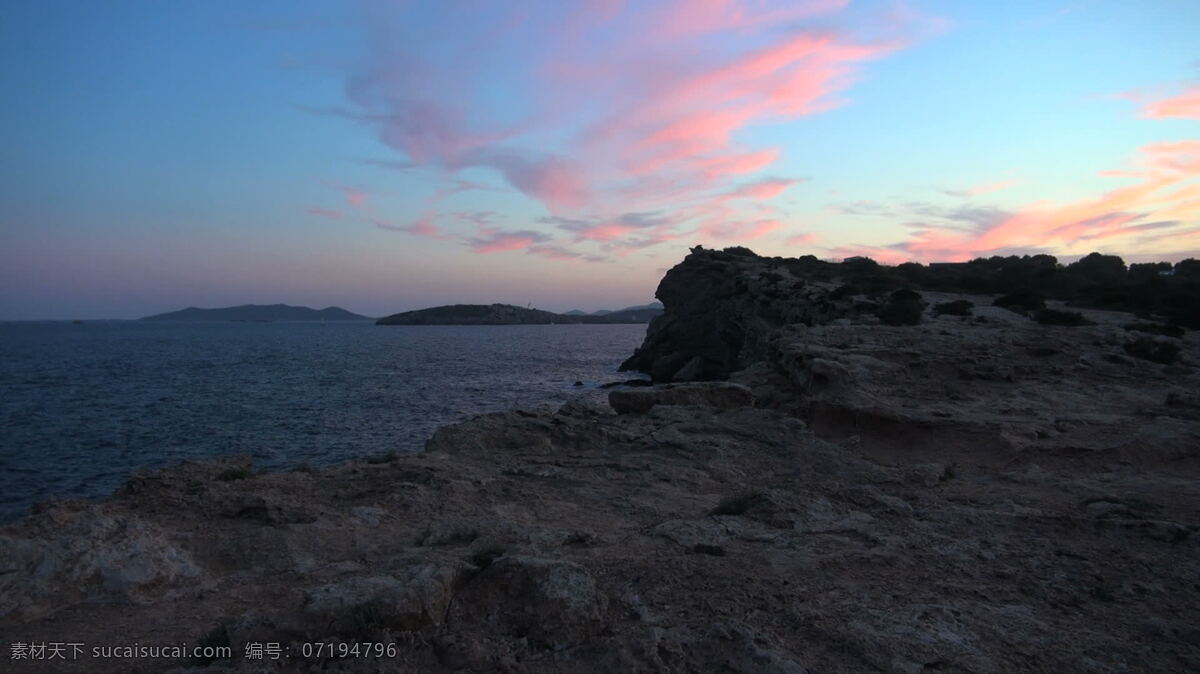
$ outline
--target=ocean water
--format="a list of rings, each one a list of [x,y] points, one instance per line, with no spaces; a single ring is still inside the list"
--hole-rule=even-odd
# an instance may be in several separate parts
[[[437,426],[489,411],[561,403],[578,396],[600,397],[599,384],[623,378],[615,369],[642,342],[646,325],[438,326],[379,326],[369,323],[185,323],[116,321],[0,323],[0,521],[26,514],[31,504],[48,497],[95,497],[109,494],[136,469],[229,455],[249,454],[259,468],[286,469],[303,462],[318,466],[390,451],[419,451]]]

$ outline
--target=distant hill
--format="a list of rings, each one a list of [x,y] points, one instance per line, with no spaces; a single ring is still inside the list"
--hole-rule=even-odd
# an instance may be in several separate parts
[[[664,307],[661,302],[653,302],[646,304],[626,307],[615,312],[605,312],[608,313],[630,312],[645,311],[663,311]],[[596,311],[593,315],[598,315],[601,313]]]
[[[383,325],[500,325],[523,324],[554,324],[647,323],[662,312],[660,304],[658,308],[642,308],[634,307],[600,315],[587,315],[580,312],[561,314],[503,304],[486,305],[450,305],[399,313],[379,319],[376,324]]]
[[[659,303],[635,306],[609,312],[597,312],[593,314],[588,322],[607,323],[648,323],[663,312],[663,305]]]
[[[289,306],[282,303],[272,305],[245,305],[222,308],[205,309],[192,307],[181,310],[146,317],[141,320],[166,321],[240,321],[265,322],[288,321],[323,321],[368,320],[371,318],[352,313],[336,306],[318,310],[307,307]]]

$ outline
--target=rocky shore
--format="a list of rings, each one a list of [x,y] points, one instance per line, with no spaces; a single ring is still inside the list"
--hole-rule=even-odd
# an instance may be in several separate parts
[[[19,522],[0,528],[0,635],[6,643],[229,644],[235,657],[210,662],[81,659],[66,666],[84,671],[156,671],[193,664],[234,671],[653,671],[822,672],[1195,671],[1200,662],[1200,339],[1146,333],[1145,320],[1117,312],[1080,310],[1084,325],[1045,325],[982,296],[921,292],[918,297],[851,294],[838,279],[814,280],[786,261],[698,249],[665,276],[657,294],[666,308],[625,368],[650,373],[659,386],[611,389],[608,406],[582,404],[486,415],[439,429],[420,455],[388,455],[320,470],[262,474],[237,461],[193,464],[137,475],[105,502],[48,502]],[[394,658],[303,656],[314,643],[395,643]],[[886,325],[888,302],[919,305],[916,325]],[[244,658],[248,644],[280,643],[280,660]],[[53,671],[55,663],[11,659],[11,671]],[[934,308],[963,300],[966,311]]]

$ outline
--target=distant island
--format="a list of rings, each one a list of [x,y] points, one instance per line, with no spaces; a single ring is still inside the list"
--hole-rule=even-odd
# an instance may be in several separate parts
[[[600,311],[593,314],[586,314],[577,310],[563,314],[505,304],[477,305],[448,305],[394,314],[377,320],[378,325],[506,325],[529,324],[591,324],[648,323],[663,312],[662,304],[653,304],[629,307],[615,311]]]
[[[260,322],[309,321],[329,321],[372,320],[368,317],[356,314],[337,307],[329,307],[320,310],[299,306],[292,306],[284,304],[258,305],[249,304],[231,307],[207,309],[191,307],[181,310],[144,317],[140,320],[157,321],[237,321]]]

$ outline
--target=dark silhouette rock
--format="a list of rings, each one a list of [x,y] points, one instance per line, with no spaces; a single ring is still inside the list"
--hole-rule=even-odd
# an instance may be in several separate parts
[[[696,247],[684,260],[665,275],[655,295],[664,304],[664,313],[651,321],[644,344],[620,366],[622,371],[634,370],[648,374],[658,383],[677,381],[721,379],[759,359],[765,354],[768,336],[779,326],[790,323],[814,324],[829,320],[839,311],[825,287],[805,283],[793,270],[774,259]]]

